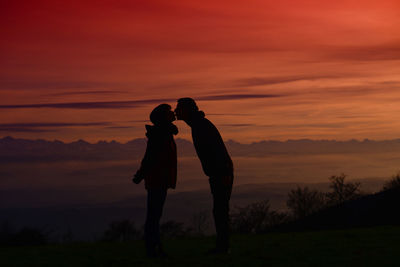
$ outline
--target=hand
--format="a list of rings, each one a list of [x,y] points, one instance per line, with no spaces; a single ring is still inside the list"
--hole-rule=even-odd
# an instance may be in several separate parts
[[[133,183],[138,184],[143,180],[143,178],[140,172],[141,171],[137,171],[133,178],[132,179]]]

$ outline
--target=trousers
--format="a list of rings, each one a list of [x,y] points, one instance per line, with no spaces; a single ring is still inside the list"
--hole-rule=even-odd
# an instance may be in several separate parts
[[[226,183],[223,183],[221,177],[210,177],[209,181],[210,185],[211,192],[213,197],[213,216],[215,225],[216,233],[216,249],[227,250],[229,247],[230,230],[229,213],[229,203],[232,191],[232,185],[226,185]]]
[[[167,189],[148,189],[147,196],[147,212],[144,232],[145,236],[145,240],[146,246],[147,251],[154,250],[157,245],[160,245],[160,221],[162,214],[163,209],[167,194]]]

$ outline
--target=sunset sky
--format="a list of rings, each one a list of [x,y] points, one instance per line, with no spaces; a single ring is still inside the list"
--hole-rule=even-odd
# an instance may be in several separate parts
[[[48,0],[2,0],[0,6],[0,137],[9,136],[34,139],[39,138],[69,141],[83,139],[93,142],[100,140],[124,141],[144,137],[144,124],[148,122],[148,115],[155,106],[165,102],[174,106],[178,97],[191,97],[198,101],[199,106],[220,130],[224,139],[232,139],[244,143],[262,140],[313,139],[332,139],[341,140],[369,138],[379,140],[400,138],[400,1],[396,0],[282,0],[278,1],[262,0],[237,1],[131,0],[62,1]],[[177,122],[182,138],[189,138],[187,125]]]

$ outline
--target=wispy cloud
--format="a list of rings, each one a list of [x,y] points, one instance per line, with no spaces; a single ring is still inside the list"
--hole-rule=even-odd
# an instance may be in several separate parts
[[[331,47],[327,48],[326,56],[332,59],[348,60],[365,61],[371,61],[394,60],[400,60],[400,42],[394,42],[392,43],[386,43],[378,45],[352,46],[343,46]]]
[[[104,127],[104,129],[122,129],[137,128],[134,126],[107,126],[109,127]]]
[[[234,116],[232,117],[239,116],[254,116],[255,114],[239,113],[207,113],[207,116]]]
[[[122,101],[112,101],[90,102],[79,102],[57,103],[33,104],[11,105],[0,105],[0,109],[13,109],[34,108],[45,108],[68,109],[112,109],[131,108],[135,108],[140,106],[144,104],[150,104],[163,102],[167,101],[164,99],[156,99],[152,100],[144,100]]]
[[[234,100],[251,99],[255,99],[272,98],[276,98],[285,96],[286,95],[270,94],[227,94],[225,95],[217,95],[205,96],[196,98],[196,100],[212,101],[229,100]]]
[[[240,124],[221,124],[221,126],[236,127],[247,127],[256,126],[255,124],[251,124],[244,123]]]
[[[94,122],[90,123],[91,122],[87,123],[6,123],[0,124],[0,128],[3,127],[29,127],[33,128],[48,127],[66,127],[79,126],[83,127],[88,126],[100,126],[109,125],[112,123],[108,122]]]
[[[241,79],[234,81],[232,85],[236,87],[249,87],[256,86],[271,85],[283,83],[293,82],[305,80],[316,80],[323,79],[340,78],[344,76],[345,75],[300,75],[296,76],[287,76],[265,77],[253,77],[242,79]]]
[[[101,88],[115,86],[117,85],[103,82],[83,81],[35,81],[13,80],[8,80],[6,79],[0,82],[0,89],[14,90],[35,89],[80,89]]]
[[[121,94],[126,93],[126,91],[122,91],[104,90],[97,90],[93,91],[72,91],[56,93],[51,94],[47,94],[47,96],[65,96],[82,95],[106,95]]]
[[[158,104],[168,102],[174,102],[178,99],[174,98],[162,98],[158,99],[154,99],[136,100],[126,101],[84,102],[53,103],[37,104],[6,105],[0,105],[0,109],[15,109],[38,108],[47,108],[70,109],[111,109],[134,108],[149,104]],[[252,99],[275,98],[284,96],[285,95],[262,94],[227,94],[223,95],[213,95],[196,97],[195,99],[201,101],[216,101],[231,100]]]
[[[0,127],[0,132],[5,132],[9,133],[14,132],[25,132],[30,133],[28,132],[35,133],[54,132],[57,132],[57,130],[51,129],[30,128],[28,128],[30,127]]]
[[[353,125],[358,122],[351,121],[353,122],[324,123],[301,124],[283,124],[259,125],[255,125],[253,126],[268,128],[291,129],[295,129],[312,128],[320,128],[329,129],[342,128],[346,127],[350,125]]]
[[[265,124],[243,123],[239,123],[221,124],[218,126],[233,127],[248,127],[267,128],[271,128],[288,129],[292,129],[313,128],[328,128],[326,129],[335,128],[342,128],[355,123],[356,122],[344,122],[342,123],[326,123],[298,124],[292,123],[294,124]]]
[[[33,132],[37,133],[44,132],[54,132],[58,131],[59,128],[76,127],[102,126],[111,125],[111,123],[107,122],[94,122],[92,123],[6,123],[0,124],[0,132]]]

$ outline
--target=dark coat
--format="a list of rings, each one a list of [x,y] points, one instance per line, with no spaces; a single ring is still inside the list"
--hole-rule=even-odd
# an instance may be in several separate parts
[[[176,188],[177,170],[177,153],[176,146],[173,135],[178,133],[178,131],[175,125],[170,124],[165,126],[154,126],[146,125],[147,132],[146,135],[148,139],[145,155],[141,163],[141,166],[136,175],[142,176],[145,181],[145,188],[149,189],[172,188]]]
[[[193,142],[198,156],[201,162],[204,173],[212,179],[224,179],[223,183],[226,184],[231,185],[233,181],[233,164],[220,134],[216,127],[206,118],[203,112],[199,111],[197,115],[191,120],[190,125],[191,126]]]

